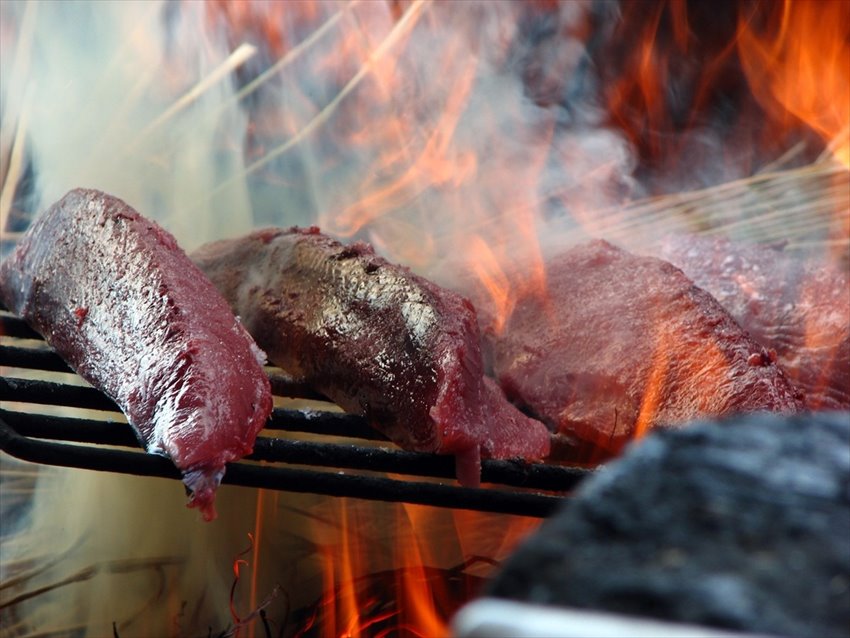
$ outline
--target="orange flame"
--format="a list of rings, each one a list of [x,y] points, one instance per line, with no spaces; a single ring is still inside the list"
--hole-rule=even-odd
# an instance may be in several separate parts
[[[241,567],[249,565],[248,561],[242,557],[253,551],[255,544],[253,535],[249,533],[248,538],[250,542],[247,548],[238,553],[233,561],[232,566],[234,577],[231,587],[229,602],[229,608],[231,616],[237,627],[240,623],[241,619],[236,609],[235,598],[236,589],[241,577]]]
[[[447,636],[450,617],[464,603],[478,593],[478,586],[521,539],[540,523],[537,519],[441,509],[412,505],[388,505],[338,498],[333,504],[338,530],[329,536],[327,518],[316,526],[319,540],[324,593],[309,619],[297,629],[295,636],[310,635],[325,638],[360,638],[404,635],[425,638]],[[388,512],[391,520],[385,532],[375,530],[376,525],[384,527]]]
[[[659,408],[663,400],[663,394],[670,363],[668,344],[670,340],[665,330],[660,330],[654,358],[643,394],[639,411],[635,424],[633,439],[639,439],[648,434],[657,416]]]
[[[516,302],[514,290],[508,277],[503,270],[499,260],[490,247],[479,235],[473,235],[470,240],[468,259],[472,273],[477,277],[489,296],[492,306],[491,328],[497,335],[501,334]],[[483,309],[479,308],[480,315]]]
[[[850,142],[847,137],[850,124],[850,4],[844,0],[799,1],[783,0],[779,11],[763,20],[761,14],[742,15],[738,40],[741,61],[755,96],[766,110],[779,120],[787,120],[789,115],[804,122],[823,137],[827,143],[837,142],[833,150],[834,157],[850,169]]]
[[[482,324],[489,323],[487,329],[498,335],[502,334],[516,304],[526,297],[538,297],[542,302],[543,307],[548,313],[553,310],[548,302],[545,265],[542,253],[533,232],[533,224],[529,221],[527,228],[532,228],[531,232],[524,232],[522,227],[517,228],[514,237],[515,243],[500,251],[496,249],[497,242],[489,242],[476,233],[469,238],[465,256],[466,266],[486,293],[486,301],[480,301],[476,309]],[[513,267],[512,271],[506,272],[506,267]],[[523,256],[523,249],[530,253]]]
[[[694,414],[717,414],[723,411],[723,393],[717,382],[729,368],[729,359],[718,343],[711,339],[704,339],[694,346],[700,354],[690,359],[673,358],[681,334],[672,329],[660,318],[655,324],[654,335],[649,336],[655,340],[652,360],[643,387],[643,392],[632,435],[632,439],[639,439],[648,434],[657,423],[677,424]],[[681,405],[670,397],[669,378],[682,375],[698,386],[701,392],[690,405]],[[755,353],[754,357],[761,357],[761,353]]]
[[[713,116],[714,104],[721,100],[729,111],[722,124],[730,130],[724,140],[752,139],[749,156],[765,152],[770,159],[783,153],[804,137],[806,127],[821,136],[834,157],[846,166],[850,165],[850,4],[843,0],[779,0],[767,2],[689,3],[684,0],[666,0],[656,3],[623,3],[610,43],[601,56],[609,68],[603,89],[612,121],[628,136],[649,169],[672,173],[680,163],[692,169],[700,160],[691,156],[690,132],[697,134]],[[751,160],[735,158],[734,165]],[[751,94],[745,97],[747,83]]]
[[[386,185],[371,185],[372,179],[364,186],[367,192],[356,202],[344,210],[332,213],[328,220],[330,229],[340,234],[350,235],[380,217],[395,211],[414,199],[428,187],[461,184],[475,174],[475,157],[468,153],[452,151],[453,136],[471,88],[475,69],[475,59],[468,60],[451,87],[445,108],[419,154],[399,177]],[[396,154],[391,148],[391,155],[381,163],[387,165],[395,164]],[[398,121],[393,124],[399,131],[403,130],[404,122]],[[395,71],[394,67],[389,67],[390,74]],[[381,78],[388,84],[392,80]],[[414,132],[408,131],[412,138]]]

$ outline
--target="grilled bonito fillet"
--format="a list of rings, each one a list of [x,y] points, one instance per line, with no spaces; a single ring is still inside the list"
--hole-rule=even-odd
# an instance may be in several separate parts
[[[713,295],[757,341],[776,352],[778,362],[804,394],[807,408],[814,410],[850,409],[850,281],[848,274],[825,260],[791,254],[779,247],[736,242],[723,238],[688,235],[671,235],[662,242],[659,255],[683,270],[696,284]]]
[[[547,293],[519,300],[501,332],[489,330],[485,336],[495,374],[509,398],[537,417],[559,434],[556,456],[595,463],[619,452],[628,441],[655,427],[678,426],[694,418],[756,411],[797,412],[802,408],[799,392],[774,362],[769,352],[749,337],[715,299],[693,284],[679,269],[657,258],[635,256],[599,239],[570,249],[548,261],[546,267]],[[481,305],[483,325],[489,324],[485,295],[471,296]]]
[[[30,323],[74,370],[117,402],[149,452],[167,455],[183,473],[183,480],[191,492],[190,506],[199,507],[207,521],[215,517],[214,494],[226,464],[251,452],[257,433],[268,419],[272,406],[270,384],[263,370],[264,356],[233,314],[224,299],[183,252],[171,235],[117,198],[91,189],[72,191],[40,216],[12,254],[0,266],[0,296],[8,308]]]
[[[524,416],[508,403],[496,386],[484,383],[476,315],[469,301],[377,256],[367,244],[343,245],[314,229],[263,229],[245,237],[206,245],[191,256],[201,269],[214,282],[273,363],[322,392],[348,412],[364,414],[373,426],[405,449],[456,455],[459,478],[466,485],[478,484],[480,457],[540,459],[549,452],[549,434],[543,425]]]

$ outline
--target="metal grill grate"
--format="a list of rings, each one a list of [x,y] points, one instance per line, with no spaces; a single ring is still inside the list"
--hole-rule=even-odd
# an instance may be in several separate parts
[[[551,513],[564,497],[590,472],[586,469],[519,461],[483,461],[481,488],[465,488],[455,484],[453,457],[403,451],[370,428],[361,416],[342,414],[309,389],[280,375],[270,374],[275,396],[312,400],[311,409],[275,409],[268,425],[257,439],[253,453],[242,461],[228,465],[223,483],[288,491],[543,517]],[[168,459],[145,453],[115,404],[101,392],[86,385],[78,377],[59,374],[73,372],[21,319],[0,311],[0,367],[27,371],[0,377],[0,449],[13,456],[30,462],[110,472],[180,479],[180,473]],[[51,415],[57,407],[66,408],[59,417]],[[63,380],[46,380],[51,375]]]

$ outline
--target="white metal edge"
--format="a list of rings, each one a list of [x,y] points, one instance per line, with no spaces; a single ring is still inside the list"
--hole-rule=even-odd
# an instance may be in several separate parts
[[[594,611],[534,605],[492,598],[482,598],[467,604],[453,618],[451,628],[453,638],[663,638],[770,638],[762,635],[737,633],[699,626],[660,621],[646,618]]]

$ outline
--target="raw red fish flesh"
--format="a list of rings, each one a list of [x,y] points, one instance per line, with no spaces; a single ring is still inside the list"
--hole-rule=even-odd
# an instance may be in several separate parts
[[[507,402],[497,386],[484,380],[476,315],[469,301],[377,256],[371,247],[362,243],[343,245],[315,229],[263,229],[243,238],[207,244],[192,257],[223,294],[259,345],[267,351],[271,361],[296,378],[301,378],[349,412],[365,414],[372,425],[405,449],[456,455],[460,482],[474,486],[479,480],[480,457],[540,459],[549,452],[549,433],[542,424],[528,418]]]
[[[664,238],[659,255],[683,270],[695,283],[713,295],[756,340],[775,351],[779,363],[805,395],[806,406],[811,410],[850,409],[850,276],[827,260],[790,254],[778,246],[751,244],[726,239],[688,235],[675,235]]]
[[[495,374],[509,398],[559,433],[553,456],[594,463],[617,453],[629,441],[654,427],[675,426],[698,417],[757,411],[796,412],[802,408],[799,392],[772,360],[768,351],[751,339],[711,296],[694,285],[678,268],[658,259],[633,255],[603,241],[594,241],[566,251],[546,263],[547,294],[520,299],[501,332],[490,331],[485,335]],[[493,325],[485,297],[474,298],[478,303],[483,325]]]
[[[183,480],[191,492],[190,506],[199,507],[205,519],[215,518],[214,495],[227,463],[251,453],[257,432],[262,429],[272,409],[271,387],[263,369],[264,355],[235,317],[224,299],[178,246],[171,235],[115,197],[93,190],[73,190],[39,217],[13,253],[0,266],[0,296],[7,307],[30,323],[74,370],[117,402],[149,452],[167,455],[183,473]]]

